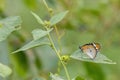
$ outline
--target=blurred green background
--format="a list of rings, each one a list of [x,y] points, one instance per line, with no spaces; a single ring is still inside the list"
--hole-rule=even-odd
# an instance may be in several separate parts
[[[60,34],[64,33],[64,35],[61,40],[61,42],[62,50],[63,54],[71,54],[76,50],[77,50],[79,46],[90,42],[96,42],[101,43],[102,47],[100,52],[108,57],[113,60],[117,62],[118,63],[114,65],[102,64],[97,64],[79,61],[75,60],[71,60],[67,63],[67,67],[69,71],[71,78],[76,77],[74,76],[79,75],[83,77],[87,80],[120,80],[120,26],[120,0],[46,0],[47,4],[53,9],[54,13],[58,13],[62,11],[69,10],[69,12],[67,16],[58,24],[57,25],[58,29],[60,32]],[[29,50],[15,54],[10,55],[10,52],[14,51],[22,46],[32,40],[31,30],[38,28],[43,28],[37,22],[35,18],[31,15],[30,11],[32,11],[39,15],[42,19],[47,20],[49,19],[49,14],[42,0],[0,0],[0,19],[4,18],[8,16],[21,16],[23,21],[21,25],[22,29],[18,31],[12,33],[7,40],[0,43],[0,62],[8,65],[12,68],[13,72],[12,73],[8,78],[7,80],[31,80],[36,77],[37,74],[40,77],[45,77],[43,78],[49,79],[49,72],[55,73],[57,72],[58,64],[58,59],[54,52],[49,46],[45,46],[39,47]],[[60,69],[60,74],[61,76],[65,76],[64,70],[63,70],[62,66],[60,66],[61,70]],[[56,42],[56,33],[55,35],[53,31],[52,35],[54,39],[55,44]]]

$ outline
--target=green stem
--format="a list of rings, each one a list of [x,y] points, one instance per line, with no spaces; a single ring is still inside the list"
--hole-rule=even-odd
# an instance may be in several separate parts
[[[55,46],[51,37],[49,33],[48,32],[48,37],[52,47],[53,47],[54,50],[60,61],[63,66],[64,69],[68,80],[70,80],[70,77],[67,69],[65,64],[64,63],[61,59],[61,54],[60,56],[61,50],[61,46],[60,48],[60,52],[57,50]],[[47,4],[45,0],[43,0],[43,2],[45,5],[51,16],[52,16],[52,12],[51,14],[50,9]],[[59,33],[57,29],[56,25],[54,25],[57,36],[60,36],[59,35]],[[60,40],[58,39],[59,47],[60,45]],[[45,25],[46,30],[48,30],[48,29]],[[60,37],[58,37],[58,38],[59,38]]]
[[[66,74],[68,80],[70,80],[70,77],[67,69],[65,64],[64,63],[61,59],[61,57],[53,42],[53,41],[49,33],[48,34],[49,41],[50,41],[53,48],[59,59],[61,63],[62,64]],[[45,26],[46,30],[48,30],[47,26],[46,28]]]
[[[54,25],[55,31],[58,38],[58,40],[57,40],[60,50],[60,54],[62,51],[61,44],[59,36],[59,32],[57,27],[58,26]],[[43,2],[47,9],[50,15],[51,18],[52,14],[50,10],[52,8],[49,8],[45,0],[43,0]]]

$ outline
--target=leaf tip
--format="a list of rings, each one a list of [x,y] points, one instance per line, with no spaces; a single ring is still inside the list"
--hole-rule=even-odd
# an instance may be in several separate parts
[[[44,23],[40,17],[35,13],[32,11],[31,10],[31,14],[35,17],[39,24],[40,23],[42,26]]]
[[[20,51],[18,50],[12,52],[9,54],[14,54]]]
[[[118,64],[116,62],[112,62],[112,64]]]
[[[29,12],[33,15],[36,14],[32,11]]]

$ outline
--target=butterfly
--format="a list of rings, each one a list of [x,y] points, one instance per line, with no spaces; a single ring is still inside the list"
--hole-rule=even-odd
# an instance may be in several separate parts
[[[90,44],[86,44],[84,45],[79,47],[83,53],[87,54],[91,59],[94,59],[99,51],[101,47],[99,43],[88,43]]]

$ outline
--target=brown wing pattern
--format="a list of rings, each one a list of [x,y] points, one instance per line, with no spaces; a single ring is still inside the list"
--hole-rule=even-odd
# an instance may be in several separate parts
[[[81,51],[86,54],[92,59],[94,59],[96,56],[99,49],[100,51],[100,44],[98,43],[88,43],[90,44],[86,44],[80,47]]]

